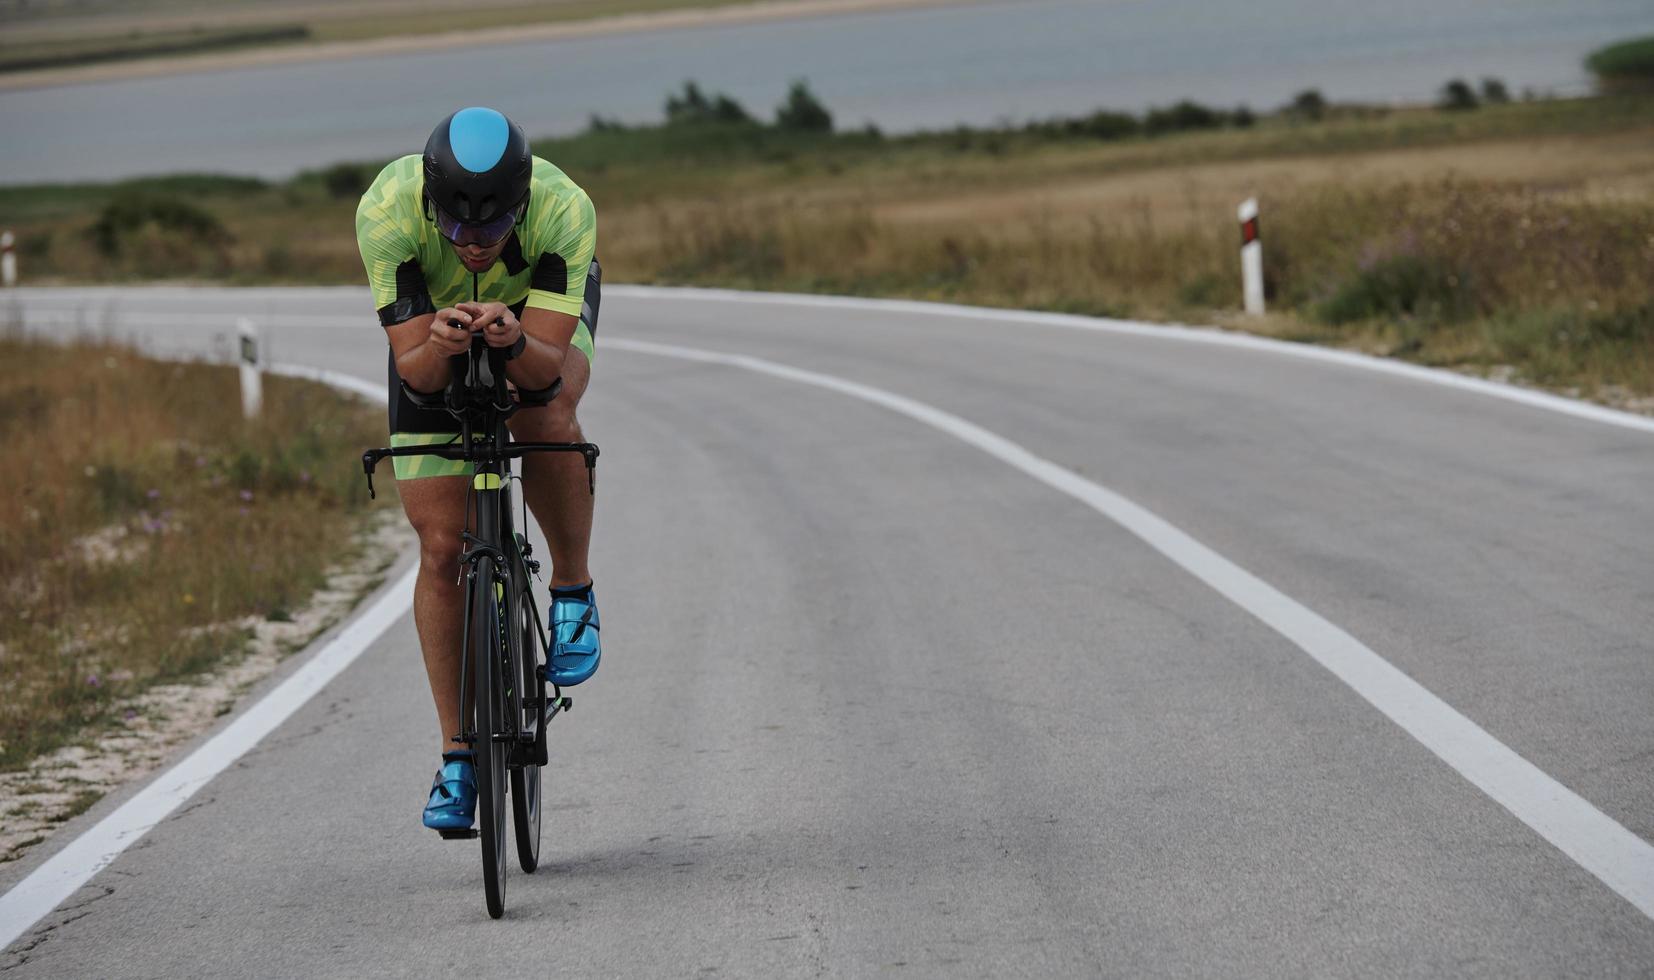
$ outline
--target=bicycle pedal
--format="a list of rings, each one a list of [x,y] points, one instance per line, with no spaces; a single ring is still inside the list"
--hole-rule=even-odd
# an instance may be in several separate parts
[[[471,840],[480,837],[479,831],[474,828],[470,828],[462,830],[437,830],[440,837],[445,840]]]

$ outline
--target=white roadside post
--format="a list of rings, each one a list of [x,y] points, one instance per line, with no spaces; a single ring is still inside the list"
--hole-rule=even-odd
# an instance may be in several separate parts
[[[1243,295],[1245,312],[1250,315],[1261,315],[1265,312],[1263,272],[1259,232],[1258,205],[1256,198],[1250,198],[1239,204],[1238,213],[1242,235],[1241,260],[1243,279]]]
[[[8,230],[0,234],[0,279],[6,287],[14,287],[17,282],[17,262],[15,252],[15,239],[12,231]]]
[[[262,354],[257,326],[249,318],[240,318],[237,323],[242,404],[244,416],[249,419],[257,418],[261,410],[262,400]]]

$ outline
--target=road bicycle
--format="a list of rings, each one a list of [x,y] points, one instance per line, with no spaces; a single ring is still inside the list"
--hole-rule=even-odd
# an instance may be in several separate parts
[[[554,717],[572,708],[572,701],[546,676],[547,637],[531,587],[541,568],[527,539],[513,524],[510,461],[533,453],[574,452],[584,456],[590,489],[595,493],[595,465],[600,449],[592,443],[513,443],[505,421],[520,407],[549,404],[561,388],[561,378],[538,392],[507,388],[503,349],[489,347],[478,332],[468,352],[451,359],[451,382],[442,393],[424,394],[402,385],[411,400],[423,407],[447,410],[462,427],[456,443],[371,449],[361,456],[371,498],[376,465],[386,457],[425,455],[471,463],[473,471],[461,560],[466,591],[461,672],[461,704],[466,706],[466,728],[452,737],[473,750],[478,794],[477,830],[441,832],[446,838],[481,839],[486,907],[491,918],[503,916],[507,860],[505,800],[509,792],[517,856],[523,872],[532,873],[538,867],[542,816],[542,769],[548,762],[547,726]],[[525,504],[521,526],[528,526]]]

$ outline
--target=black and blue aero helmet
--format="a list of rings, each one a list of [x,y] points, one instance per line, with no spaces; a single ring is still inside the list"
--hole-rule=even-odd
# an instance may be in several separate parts
[[[529,191],[533,161],[528,141],[522,129],[495,109],[472,107],[457,111],[442,121],[430,135],[423,154],[424,196],[435,209],[434,219],[443,236],[460,244],[474,243],[490,245],[504,238],[522,215]]]

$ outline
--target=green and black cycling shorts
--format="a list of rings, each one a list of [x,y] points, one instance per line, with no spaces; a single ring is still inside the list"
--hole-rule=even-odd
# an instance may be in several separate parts
[[[394,351],[388,357],[389,394],[389,428],[392,447],[419,445],[447,445],[457,441],[461,430],[458,420],[444,410],[426,408],[416,404],[406,395],[396,368]],[[590,264],[579,322],[569,347],[580,350],[590,362],[594,356],[600,297],[601,267],[595,258]],[[433,456],[421,455],[393,458],[395,475],[398,480],[440,476],[472,475],[470,464]],[[526,299],[510,306],[514,314],[521,317]]]

